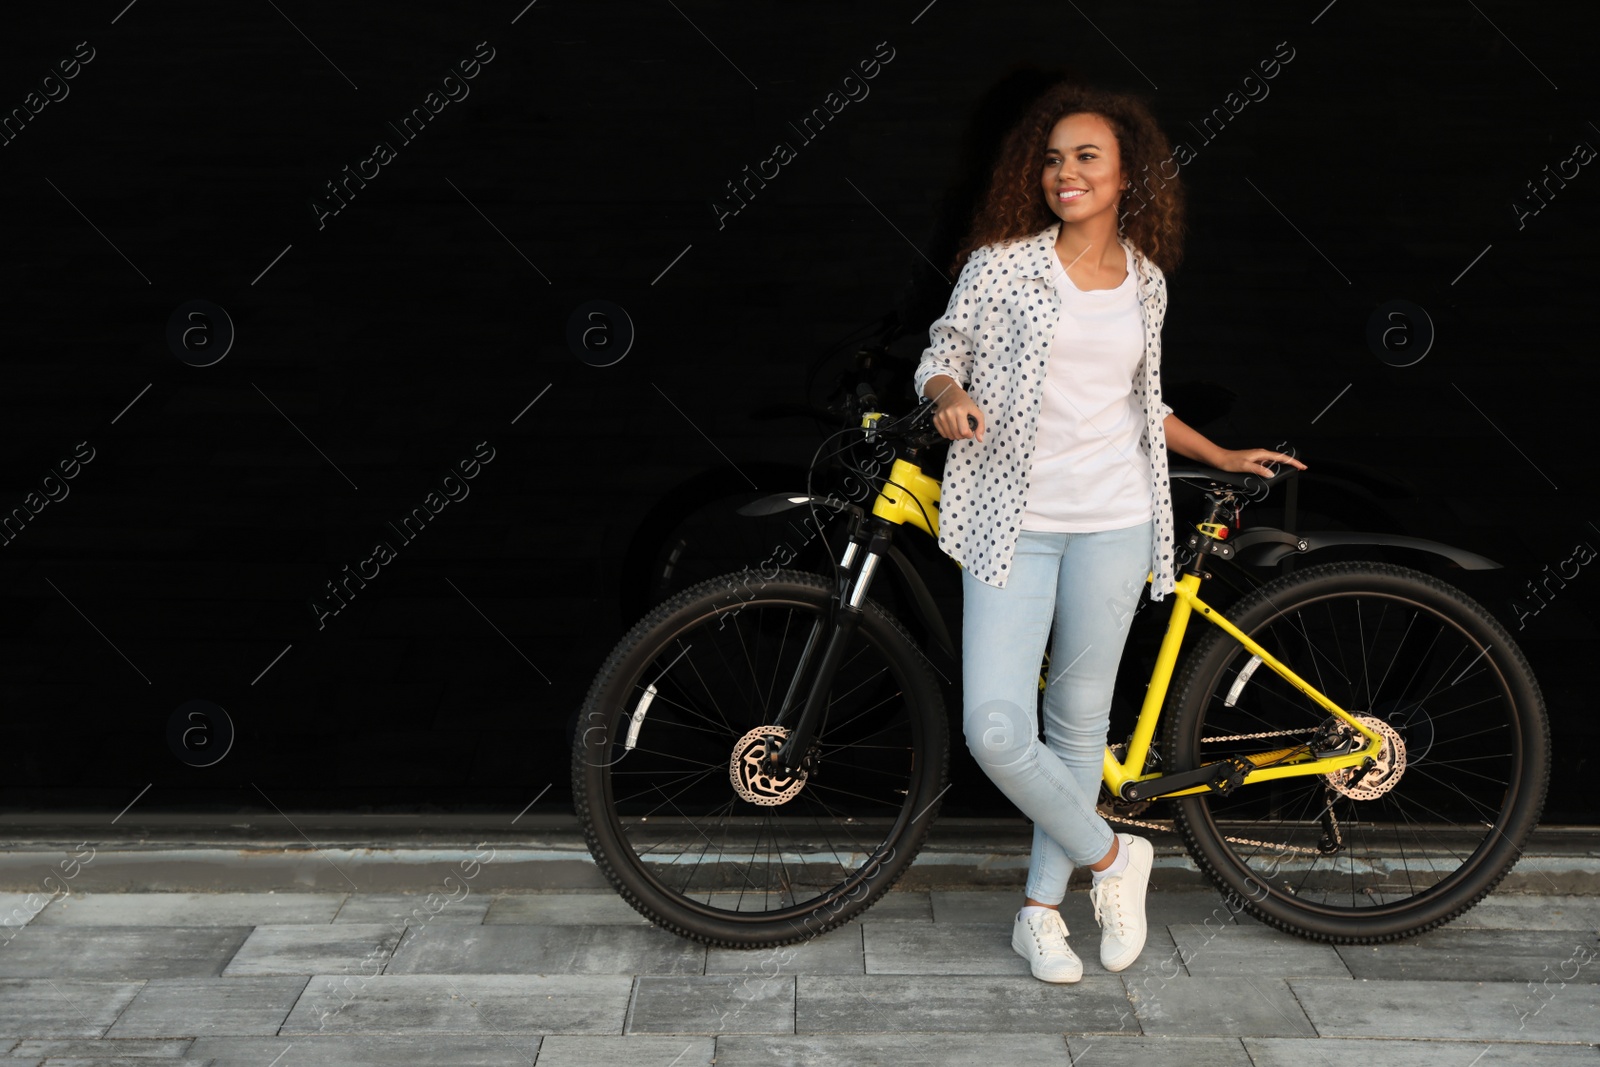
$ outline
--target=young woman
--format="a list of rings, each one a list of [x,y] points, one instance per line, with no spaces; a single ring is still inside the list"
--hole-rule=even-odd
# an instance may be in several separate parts
[[[1148,575],[1154,600],[1174,589],[1174,537],[1166,448],[1221,470],[1273,475],[1267,463],[1305,464],[1269,449],[1224,450],[1184,423],[1160,399],[1160,333],[1166,305],[1164,272],[1181,258],[1182,196],[1168,141],[1137,97],[1061,83],[1041,96],[1005,141],[984,202],[956,261],[961,269],[945,315],[933,323],[915,377],[917,391],[935,405],[934,426],[951,441],[941,489],[940,548],[963,565],[964,732],[968,746],[989,777],[1035,825],[1025,901],[1015,921],[1012,944],[1042,981],[1075,983],[1083,973],[1058,910],[1074,866],[1089,866],[1102,965],[1112,972],[1131,966],[1146,941],[1144,899],[1153,857],[1148,839],[1114,832],[1096,810],[1113,685],[1133,611]],[[1055,630],[1043,703],[1046,743],[1038,742],[1037,675],[1052,622]]]

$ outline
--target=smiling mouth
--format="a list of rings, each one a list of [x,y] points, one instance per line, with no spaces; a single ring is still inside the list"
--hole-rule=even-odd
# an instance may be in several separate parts
[[[1069,202],[1077,199],[1086,194],[1087,190],[1067,190],[1058,192],[1057,196],[1059,202]]]

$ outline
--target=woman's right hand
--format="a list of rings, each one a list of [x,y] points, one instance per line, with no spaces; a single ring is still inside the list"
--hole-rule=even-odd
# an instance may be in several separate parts
[[[984,415],[971,398],[959,385],[952,385],[935,400],[936,410],[932,424],[945,438],[953,440],[974,437],[981,443],[983,439],[985,424]]]

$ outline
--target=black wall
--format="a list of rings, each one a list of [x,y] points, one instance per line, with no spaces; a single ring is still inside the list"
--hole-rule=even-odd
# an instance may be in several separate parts
[[[1596,651],[1596,565],[1577,562],[1600,538],[1593,472],[1595,165],[1594,19],[1577,5],[1309,3],[1210,4],[585,2],[244,6],[115,1],[6,15],[0,109],[14,117],[1,146],[7,322],[0,379],[0,507],[26,509],[0,543],[0,690],[6,725],[0,809],[172,811],[311,810],[557,811],[567,808],[566,730],[601,659],[645,604],[662,544],[685,539],[679,576],[760,559],[762,534],[738,530],[719,502],[790,487],[820,438],[820,423],[782,408],[818,401],[871,325],[897,310],[907,327],[892,348],[910,366],[950,291],[942,274],[994,140],[1030,92],[1056,73],[1145,94],[1173,140],[1187,142],[1192,232],[1163,337],[1168,400],[1205,434],[1233,448],[1291,440],[1308,462],[1303,523],[1399,531],[1473,548],[1506,564],[1468,586],[1512,628],[1539,672],[1556,723],[1558,768],[1548,819],[1592,821],[1600,812],[1581,792],[1597,733],[1582,673]],[[223,707],[236,735],[221,760],[192,755],[168,731],[190,700]],[[476,454],[476,471],[409,544],[389,528]],[[364,563],[382,539],[396,552],[335,614],[325,585]],[[734,214],[728,190],[782,141],[795,155]],[[947,811],[1000,814],[1007,806],[962,764]],[[384,141],[395,152],[338,209],[325,188]],[[792,127],[835,92],[856,95],[807,141]],[[456,96],[407,139],[390,125],[448,91]],[[1374,319],[1400,327],[1386,348],[1368,342]],[[1422,320],[1378,315],[1398,299],[1426,312]],[[1234,104],[1208,139],[1189,124]]]

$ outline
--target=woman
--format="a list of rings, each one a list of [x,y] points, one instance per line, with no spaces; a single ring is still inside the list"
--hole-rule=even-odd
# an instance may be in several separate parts
[[[951,441],[941,493],[940,547],[963,565],[964,730],[968,746],[991,779],[1035,825],[1025,901],[1014,923],[1012,944],[1041,981],[1076,982],[1083,972],[1058,911],[1074,866],[1089,866],[1103,967],[1118,972],[1134,963],[1146,939],[1144,900],[1153,857],[1148,839],[1114,832],[1096,809],[1112,691],[1129,624],[1147,574],[1156,600],[1174,589],[1173,528],[1166,449],[1224,470],[1272,476],[1269,462],[1305,465],[1275,450],[1221,448],[1177,418],[1160,399],[1160,332],[1166,306],[1164,272],[1181,258],[1182,190],[1157,169],[1172,153],[1147,107],[1135,97],[1062,83],[1041,95],[1004,143],[984,201],[956,263],[967,255],[945,314],[934,323],[914,379],[919,393],[935,405],[934,426]],[[1052,621],[1055,625],[1044,702],[1046,744],[1038,742],[1037,675]],[[1152,174],[1136,195],[1132,178]]]

